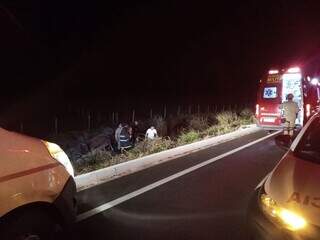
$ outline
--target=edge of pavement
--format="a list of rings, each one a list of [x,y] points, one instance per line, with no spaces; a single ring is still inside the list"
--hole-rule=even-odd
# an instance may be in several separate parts
[[[77,187],[77,191],[81,191],[106,182],[137,172],[168,161],[176,159],[195,152],[215,146],[219,144],[227,142],[240,137],[254,133],[261,129],[254,124],[244,126],[233,132],[213,137],[192,143],[167,150],[149,155],[143,157],[118,164],[104,168],[80,175],[76,176],[75,180]]]

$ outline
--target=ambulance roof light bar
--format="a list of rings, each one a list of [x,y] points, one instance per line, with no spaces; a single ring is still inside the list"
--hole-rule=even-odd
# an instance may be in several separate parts
[[[286,71],[289,73],[300,73],[301,71],[299,67],[293,67],[291,68],[290,68]]]
[[[271,75],[272,74],[278,74],[280,72],[277,70],[269,70],[269,74]]]

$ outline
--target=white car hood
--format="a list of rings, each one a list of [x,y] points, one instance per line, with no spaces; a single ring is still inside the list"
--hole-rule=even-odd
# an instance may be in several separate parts
[[[303,216],[309,223],[320,226],[320,164],[318,164],[297,158],[290,152],[285,156],[269,176],[265,184],[265,190],[268,195],[276,201],[279,206],[290,209]]]

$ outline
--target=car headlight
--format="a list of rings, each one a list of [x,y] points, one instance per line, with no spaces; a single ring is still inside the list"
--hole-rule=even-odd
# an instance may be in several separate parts
[[[260,200],[263,211],[271,217],[275,219],[277,221],[281,223],[288,229],[292,231],[302,230],[303,229],[307,226],[307,222],[306,221],[303,217],[296,213],[292,211],[278,206],[276,202],[269,196],[266,194],[261,194],[260,196]]]
[[[60,148],[60,146],[54,143],[43,141],[47,148],[51,156],[61,163],[65,168],[69,174],[73,177],[74,177],[74,170],[72,165],[68,157],[64,151]]]

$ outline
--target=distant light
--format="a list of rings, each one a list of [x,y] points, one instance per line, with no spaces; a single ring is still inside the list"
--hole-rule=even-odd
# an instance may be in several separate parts
[[[280,72],[277,70],[269,70],[269,74],[278,74]]]
[[[303,76],[299,73],[288,73],[283,75],[283,80],[300,80],[302,77]]]
[[[311,84],[314,85],[318,85],[319,81],[319,79],[318,78],[314,78],[311,80]]]
[[[300,68],[298,67],[294,67],[290,68],[286,71],[289,73],[297,73],[301,72]]]

